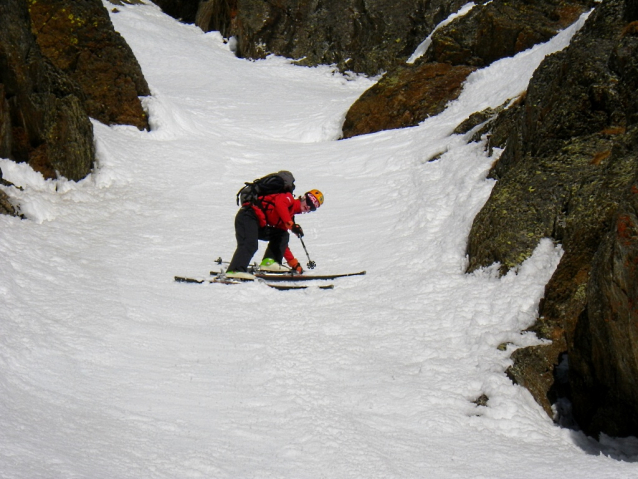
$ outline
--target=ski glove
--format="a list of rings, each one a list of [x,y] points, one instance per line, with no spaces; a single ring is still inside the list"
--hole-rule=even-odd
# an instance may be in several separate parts
[[[303,230],[299,224],[293,224],[291,231],[300,238],[304,236]]]
[[[288,261],[289,266],[291,267],[292,271],[298,274],[302,274],[303,273],[303,269],[301,265],[297,259],[293,258],[292,260]]]

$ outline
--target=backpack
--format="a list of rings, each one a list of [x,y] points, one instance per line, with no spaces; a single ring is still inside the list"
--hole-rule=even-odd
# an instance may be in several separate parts
[[[283,170],[276,173],[273,173],[257,179],[252,182],[246,182],[244,187],[239,190],[236,196],[237,205],[242,205],[248,203],[259,205],[259,197],[277,193],[282,193],[287,192],[292,193],[295,187],[294,183],[295,179],[291,172]]]

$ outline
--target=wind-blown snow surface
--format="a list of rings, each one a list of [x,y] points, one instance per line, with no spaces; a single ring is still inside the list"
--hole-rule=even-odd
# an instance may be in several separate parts
[[[535,67],[548,52],[565,47],[573,31],[565,32],[552,42],[473,74],[462,97],[444,113],[415,127],[335,142],[348,107],[373,81],[363,78],[345,78],[327,67],[302,69],[279,57],[255,62],[236,59],[218,35],[177,23],[152,5],[119,7],[112,20],[136,53],[154,95],[146,100],[153,131],[94,124],[100,166],[83,182],[46,181],[23,165],[0,161],[4,176],[24,189],[4,189],[18,199],[28,220],[0,217],[0,297],[0,476],[8,478],[511,478],[636,478],[635,440],[596,442],[554,425],[525,390],[512,384],[504,375],[512,349],[537,341],[521,331],[533,322],[543,288],[560,258],[560,249],[547,240],[518,271],[499,279],[491,269],[466,276],[465,244],[472,220],[487,198],[494,182],[484,179],[492,161],[481,144],[466,144],[466,138],[451,135],[452,129],[474,111],[499,104],[524,90]],[[234,249],[235,194],[244,181],[281,169],[293,170],[299,193],[315,187],[325,192],[326,202],[318,212],[297,218],[306,233],[306,244],[319,273],[367,270],[367,276],[337,280],[335,289],[280,292],[259,284],[235,286],[174,284],[173,275],[205,276],[218,256],[229,259]],[[297,239],[291,247],[303,263],[308,261]],[[472,403],[483,394],[490,398],[486,408]]]

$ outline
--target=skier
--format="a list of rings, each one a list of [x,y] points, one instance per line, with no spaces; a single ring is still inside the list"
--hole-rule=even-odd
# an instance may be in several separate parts
[[[288,247],[290,230],[299,237],[303,237],[303,230],[294,220],[294,215],[314,211],[323,204],[324,196],[319,190],[314,189],[295,199],[290,192],[272,194],[258,198],[258,205],[247,202],[242,205],[235,218],[235,232],[237,243],[237,247],[226,272],[227,278],[254,279],[254,276],[248,273],[248,266],[253,256],[258,249],[258,240],[264,240],[269,242],[259,269],[263,271],[277,272],[288,270],[281,264],[284,257],[293,272],[301,274],[303,269]]]

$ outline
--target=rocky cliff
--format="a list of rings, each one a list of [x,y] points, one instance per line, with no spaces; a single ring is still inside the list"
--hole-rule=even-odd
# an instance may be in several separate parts
[[[71,179],[78,180],[86,176],[92,168],[94,157],[92,126],[83,106],[85,95],[76,83],[50,62],[41,52],[31,31],[29,14],[26,3],[21,0],[4,0],[0,5],[0,156],[28,163],[47,178],[55,178],[59,174]]]
[[[108,124],[131,124],[143,129],[149,126],[138,97],[150,94],[138,63],[127,44],[114,29],[106,9],[100,0],[85,0],[81,2],[69,0],[3,0],[0,4],[0,157],[28,163],[47,178],[55,178],[60,175],[73,180],[82,179],[92,170],[95,156],[90,116]]]
[[[629,0],[606,0],[599,5],[567,49],[545,59],[531,80],[526,97],[518,108],[510,125],[505,151],[491,173],[498,181],[490,198],[475,220],[468,243],[470,271],[499,261],[502,271],[514,268],[529,256],[542,237],[550,237],[561,243],[565,253],[547,287],[534,330],[541,338],[552,340],[551,344],[515,351],[510,376],[530,389],[539,403],[552,415],[551,404],[559,394],[570,394],[575,416],[584,430],[591,434],[602,432],[613,435],[638,434],[638,344],[636,334],[636,225],[635,220],[638,129],[638,7]],[[569,364],[569,382],[561,385],[555,382],[555,367],[567,356]]]

